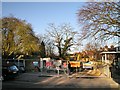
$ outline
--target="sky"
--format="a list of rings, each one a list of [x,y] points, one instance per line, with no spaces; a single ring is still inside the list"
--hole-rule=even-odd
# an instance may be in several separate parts
[[[56,26],[60,25],[64,23],[70,23],[70,24],[75,31],[79,31],[81,30],[81,26],[82,25],[78,24],[78,21],[77,14],[76,14],[80,8],[84,8],[82,7],[84,6],[86,2],[2,2],[2,17],[8,16],[12,15],[20,19],[25,20],[32,25],[33,31],[34,31],[36,35],[44,35],[46,33],[46,29],[47,29],[49,23],[55,23]],[[111,45],[111,42],[109,42],[108,45]],[[86,41],[84,44],[87,43]]]
[[[90,0],[2,0],[3,2],[86,2]],[[98,0],[97,0],[98,1]],[[100,1],[100,0],[99,0]]]
[[[118,2],[120,0],[0,0],[3,2]]]
[[[81,7],[82,9],[82,6],[86,3],[84,2],[73,2],[75,3],[71,2],[3,2],[2,5],[2,17],[7,16],[13,15],[14,16],[23,20],[25,20],[29,23],[32,24],[33,30],[36,34],[43,34],[45,33],[45,29],[47,29],[49,23],[56,23],[54,24],[59,25],[65,23],[70,23],[70,24],[75,30],[79,30],[80,28],[79,23],[78,25],[77,14],[76,14]]]

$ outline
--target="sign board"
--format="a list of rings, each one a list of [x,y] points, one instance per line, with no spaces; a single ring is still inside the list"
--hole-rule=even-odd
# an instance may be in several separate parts
[[[56,60],[58,61],[54,62],[54,65],[58,67],[59,66],[61,65],[61,60]]]
[[[67,63],[65,61],[63,64],[64,69],[65,68],[67,68]]]
[[[80,62],[72,61],[70,61],[70,66],[73,67],[80,67]]]
[[[51,66],[52,66],[52,63],[50,62],[46,62],[46,67]]]

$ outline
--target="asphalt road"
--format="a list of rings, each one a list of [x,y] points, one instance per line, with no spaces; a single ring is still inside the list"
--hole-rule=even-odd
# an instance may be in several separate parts
[[[25,73],[19,76],[15,79],[7,81],[2,82],[2,86],[3,90],[5,89],[20,88],[117,88],[117,89],[119,88],[119,84],[115,82],[112,78],[102,77],[98,77],[100,78],[96,77],[95,78],[93,77],[89,78],[73,77],[70,78],[66,76],[61,76],[59,77],[55,75],[53,76],[40,76],[42,75],[38,72],[39,73]]]

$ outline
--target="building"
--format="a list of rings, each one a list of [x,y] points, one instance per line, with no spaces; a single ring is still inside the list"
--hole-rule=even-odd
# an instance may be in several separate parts
[[[112,48],[108,48],[106,49],[102,52],[101,53],[102,57],[100,58],[102,58],[102,62],[109,63],[111,64],[112,63],[115,61],[116,61],[120,60],[120,46],[116,47],[111,49]]]

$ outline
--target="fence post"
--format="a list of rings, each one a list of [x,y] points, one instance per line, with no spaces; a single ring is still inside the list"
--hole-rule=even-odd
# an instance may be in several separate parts
[[[23,60],[23,64],[25,68],[26,63],[25,65],[25,60]]]
[[[40,58],[40,68],[41,74],[42,76],[43,68],[43,60],[44,59]]]
[[[59,67],[57,67],[58,75],[59,77]]]
[[[104,68],[103,72],[107,77],[111,78],[111,74],[108,63]]]
[[[67,62],[67,75],[69,75],[68,63],[68,59]]]

